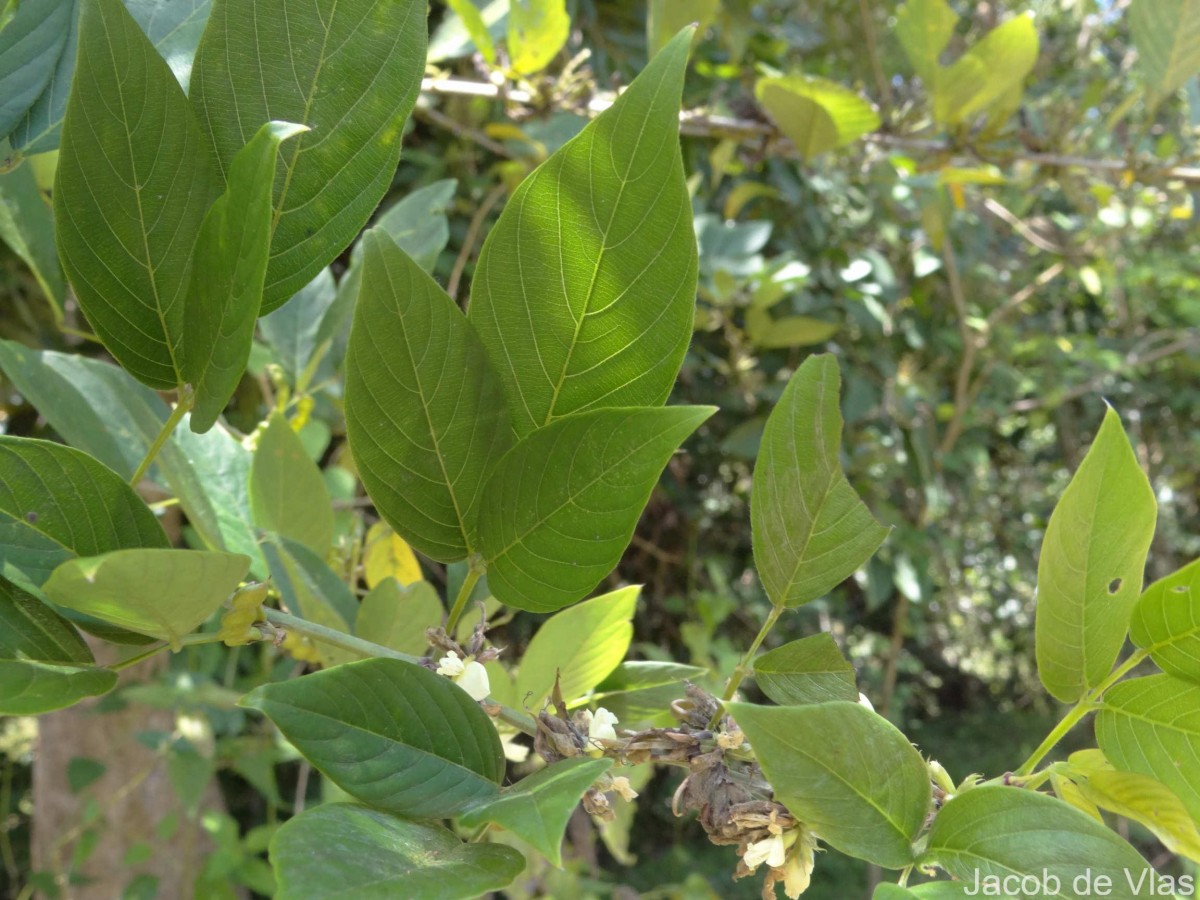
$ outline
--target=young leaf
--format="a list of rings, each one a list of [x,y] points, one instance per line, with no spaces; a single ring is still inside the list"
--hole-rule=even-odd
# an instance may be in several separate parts
[[[275,536],[263,541],[261,546],[271,577],[279,590],[287,610],[311,622],[348,634],[358,611],[358,605],[350,589],[326,564],[323,559],[306,546],[298,542]],[[359,654],[318,642],[316,646],[321,663],[326,667],[359,659]]]
[[[74,628],[64,619],[56,614],[38,598],[0,577],[0,660],[27,660],[88,665],[93,662],[93,656]]]
[[[0,175],[0,238],[30,268],[43,292],[55,311],[56,318],[61,318],[66,285],[54,240],[54,226],[50,208],[36,181],[32,165],[20,165],[16,169]],[[0,155],[5,155],[4,145],[0,141]]]
[[[308,810],[285,823],[272,837],[269,854],[278,884],[277,900],[340,900],[349,896],[361,900],[389,900],[400,897],[418,897],[430,900],[470,900],[507,887],[525,868],[525,858],[516,849],[499,844],[463,842],[439,825],[409,821],[378,811],[344,803],[329,803]]]
[[[214,202],[203,219],[195,247],[195,259],[187,299],[182,354],[183,375],[193,386],[195,399],[189,425],[196,434],[208,431],[223,411],[244,373],[261,304],[271,239],[272,197],[277,155],[281,142],[308,129],[284,121],[264,124],[230,162],[225,192]]]
[[[858,701],[858,692],[854,668],[842,655],[832,637],[825,632],[788,643],[757,658],[754,662],[754,676],[756,684],[771,700],[780,705],[795,705],[827,702],[833,700]]]
[[[256,524],[263,529],[303,543],[321,556],[328,552],[333,539],[334,519],[330,497],[320,471],[308,456],[300,439],[282,413],[274,412],[260,437],[251,468],[249,486],[250,507]]]
[[[775,795],[797,818],[813,828],[826,842],[844,853],[890,868],[901,868],[912,863],[912,842],[922,825],[931,803],[931,785],[926,764],[908,739],[888,721],[856,703],[838,701],[822,704],[768,708],[736,702],[725,705],[749,740]]]
[[[1149,481],[1139,466],[1115,412],[1109,408],[1095,440],[1052,513],[1043,540],[1038,570],[1035,632],[1038,672],[1047,691],[1062,702],[1073,702],[1108,675],[1125,640],[1132,610],[1141,591],[1145,561],[1155,527],[1156,503]]]
[[[759,78],[755,86],[755,95],[782,131],[792,142],[803,158],[810,159],[820,154],[852,142],[879,127],[880,119],[870,104],[854,92],[828,80],[799,74],[775,78]]]
[[[51,78],[66,43],[74,10],[74,0],[42,0],[38,3],[28,2],[18,4],[12,18],[0,32],[0,140],[8,135],[41,94]]]
[[[346,362],[346,432],[360,476],[382,517],[414,548],[440,562],[460,559],[476,548],[480,496],[488,469],[512,444],[512,431],[499,386],[474,330],[448,296],[385,234],[375,229],[366,235],[362,281]]]
[[[250,559],[240,555],[202,551],[167,549],[127,549],[92,557],[69,560],[56,568],[44,586],[45,595],[60,608],[79,612],[120,628],[178,645],[179,639],[197,628],[231,595],[248,571]]]
[[[1130,636],[1136,646],[1149,651],[1152,659],[1165,673],[1200,684],[1200,559],[1149,586],[1138,600],[1131,618]]]
[[[57,240],[63,264],[85,316],[108,349],[127,371],[154,389],[173,389],[184,382],[179,355],[194,241],[207,208],[220,191],[218,175],[187,100],[170,69],[119,0],[85,0],[80,22],[78,59],[63,127],[54,198]]]
[[[940,74],[943,70],[939,61],[953,34],[958,18],[945,0],[909,0],[896,11],[896,34],[913,68],[925,83],[927,90],[936,93]]]
[[[1095,884],[1101,876],[1107,879],[1112,891],[1105,896],[1130,900],[1138,896],[1132,885],[1155,877],[1145,861],[1132,847],[1100,823],[1067,804],[1037,792],[998,785],[975,787],[954,797],[937,814],[921,864],[936,864],[971,885],[987,877],[1029,877],[1038,881],[1051,875],[1059,880],[1061,899],[1080,900],[1094,896],[1089,889],[1082,893],[1075,887],[1077,875],[1090,874],[1089,884]]]
[[[167,547],[167,538],[154,515],[123,479],[84,453],[51,442],[0,435],[0,568],[7,577],[13,577],[10,567],[36,584],[41,584],[57,564],[74,556],[94,556],[118,549],[140,547]]]
[[[461,21],[462,26],[486,62],[490,65],[495,65],[496,61],[495,46],[487,25],[483,18],[480,10],[472,0],[446,0],[446,4]]]
[[[996,104],[1012,106],[1011,93],[1020,91],[1026,78],[1036,63],[1039,51],[1039,40],[1031,14],[1023,14],[1006,21],[991,31],[969,49],[953,64],[942,72],[934,102],[935,116],[940,123],[951,124],[966,122]]]
[[[753,478],[751,512],[754,559],[768,595],[775,605],[798,606],[818,598],[847,578],[871,557],[890,531],[876,522],[843,473],[838,460],[842,428],[839,401],[840,379],[836,359],[828,354],[809,357],[793,375],[766,424]]]
[[[678,113],[691,32],[688,28],[659,53],[618,100],[522,182],[486,239],[472,283],[469,315],[500,377],[519,437],[568,414],[604,407],[661,405],[669,395],[691,337],[697,279],[697,251],[678,138]]]
[[[500,795],[468,810],[459,816],[459,823],[466,828],[474,828],[489,822],[494,823],[522,838],[557,867],[562,867],[561,847],[568,820],[588,787],[602,774],[612,766],[612,759],[576,759],[561,760],[503,790]]]
[[[633,635],[632,621],[641,586],[630,586],[595,598],[558,613],[542,624],[528,645],[516,677],[516,692],[528,708],[538,710],[553,690],[557,676],[563,698],[568,702],[580,698],[595,687],[617,667],[625,655]]]
[[[291,3],[287,0],[258,0],[251,4],[229,0],[216,0],[193,66],[190,95],[199,118],[205,123],[221,169],[226,171],[248,135],[270,120],[293,121],[312,129],[289,144],[275,181],[273,236],[261,310],[268,312],[283,304],[350,244],[390,185],[399,159],[401,131],[417,95],[426,58],[425,0],[348,0],[329,6]],[[260,60],[260,65],[245,65],[243,60]]]
[[[1200,738],[1200,685],[1162,674],[1122,682],[1105,692],[1101,710],[1096,721],[1097,742],[1107,758],[1119,769],[1143,774],[1158,780],[1178,796],[1194,819],[1200,821]]]
[[[512,0],[509,10],[507,43],[513,71],[520,75],[532,75],[544,69],[560,51],[569,36],[570,20],[566,10],[566,0]]]
[[[1128,11],[1129,25],[1150,92],[1152,103],[1156,104],[1177,90],[1195,74],[1200,71],[1200,0],[1133,0]]]
[[[39,714],[67,707],[87,697],[102,695],[113,689],[117,682],[117,673],[104,669],[39,662],[0,660],[0,715],[22,716]]]
[[[315,767],[355,798],[378,808],[416,818],[449,816],[496,794],[505,766],[499,738],[491,721],[466,692],[447,679],[417,665],[393,659],[379,658],[339,666],[293,680],[261,686],[242,699],[241,705],[262,711]]]
[[[579,601],[617,564],[665,465],[680,443],[715,411],[713,407],[603,409],[559,419],[527,436],[496,464],[483,491],[479,521],[480,544],[493,594],[504,604],[529,611],[550,612]]]
[[[1170,852],[1200,863],[1200,833],[1194,820],[1178,797],[1162,783],[1153,778],[1141,774],[1108,770],[1101,770],[1080,781],[1078,787],[1084,796],[1098,806],[1141,824],[1152,832]]]
[[[397,651],[417,656],[424,654],[429,648],[425,629],[441,624],[445,614],[444,605],[430,582],[420,581],[403,588],[394,578],[387,578],[375,585],[363,599],[355,619],[354,632],[357,636]]]

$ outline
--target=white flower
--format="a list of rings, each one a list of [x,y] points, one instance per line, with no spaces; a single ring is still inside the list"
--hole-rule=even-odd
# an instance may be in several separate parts
[[[589,724],[588,736],[590,740],[616,740],[617,738],[614,727],[618,722],[617,717],[605,708],[599,707],[594,713]]]
[[[450,678],[474,700],[479,701],[485,700],[490,694],[490,685],[486,669],[483,665],[472,659],[462,660],[451,650],[439,662],[437,673]]]
[[[515,734],[501,734],[501,742],[503,751],[506,759],[511,762],[518,763],[523,763],[528,759],[530,752],[530,748],[524,744],[516,743],[514,740]]]
[[[743,862],[752,871],[765,862],[770,867],[774,868],[782,866],[785,862],[787,849],[782,833],[750,844],[743,855]]]
[[[464,664],[454,651],[449,651],[446,656],[440,658],[437,670],[437,674],[445,676],[455,680],[461,676],[465,670]]]
[[[799,838],[793,846],[784,869],[784,888],[786,896],[793,900],[797,900],[809,885],[815,862],[814,853],[816,846],[816,836],[806,828],[801,828]]]
[[[616,776],[612,778],[612,789],[616,791],[625,801],[631,802],[638,796],[638,792],[633,789],[628,778],[624,776]]]
[[[868,697],[864,694],[860,692],[859,695],[858,703],[874,713],[875,710],[873,705]]]

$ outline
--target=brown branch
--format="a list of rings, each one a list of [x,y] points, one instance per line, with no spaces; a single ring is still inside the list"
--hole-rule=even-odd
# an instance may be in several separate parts
[[[1017,216],[997,201],[990,197],[983,200],[983,207],[994,216],[1012,227],[1014,231],[1031,244],[1041,250],[1052,253],[1059,254],[1063,253],[1063,248],[1049,241],[1036,232]]]

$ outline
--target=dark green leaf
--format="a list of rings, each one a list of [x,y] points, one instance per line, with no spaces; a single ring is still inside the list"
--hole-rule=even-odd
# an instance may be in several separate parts
[[[857,701],[858,693],[853,666],[843,657],[832,637],[825,632],[786,644],[757,658],[754,662],[754,678],[760,689],[774,702],[783,705],[820,703],[833,700]]]
[[[1155,877],[1145,860],[1130,846],[1102,824],[1067,804],[1034,791],[1002,786],[975,787],[954,797],[939,811],[930,834],[928,848],[921,862],[935,863],[972,886],[978,879],[1032,876],[1034,880],[1052,876],[1059,880],[1059,898],[1089,899],[1096,896],[1091,889],[1077,890],[1076,877],[1090,873],[1089,885],[1101,876],[1107,878],[1112,892],[1104,896],[1132,900],[1138,896],[1130,886],[1141,878],[1143,885]]]
[[[350,804],[337,803],[322,805],[286,822],[271,839],[270,854],[278,882],[277,900],[331,900],[353,897],[357,900],[393,900],[402,896],[426,900],[470,900],[507,887],[525,868],[525,858],[513,848],[494,844],[464,843],[440,825],[408,821],[388,814]]]
[[[751,512],[754,559],[768,595],[775,605],[798,606],[822,596],[862,566],[881,544],[890,531],[876,522],[843,473],[838,459],[841,443],[842,421],[839,409],[840,375],[833,355],[810,356],[793,375],[766,424],[753,479]]]
[[[0,660],[0,715],[36,715],[70,706],[82,699],[107,693],[116,685],[118,675],[110,670],[37,662]]]
[[[901,868],[912,862],[912,842],[922,825],[931,805],[931,782],[926,764],[908,739],[888,721],[856,703],[840,702],[784,707],[765,707],[739,703],[725,704],[749,740],[775,795],[797,818],[813,828],[827,843],[843,852],[890,868]]]
[[[60,663],[74,663],[87,665],[93,662],[92,654],[70,623],[53,612],[38,598],[0,577],[0,659],[13,660],[19,659]]]
[[[604,407],[661,405],[670,393],[692,333],[697,272],[697,252],[678,139],[679,105],[691,31],[680,34],[653,60],[616,102],[522,182],[485,241],[472,284],[469,314],[499,375],[518,435],[523,436],[561,416]]]
[[[217,0],[195,58],[190,91],[196,113],[206,125],[223,172],[251,133],[271,120],[296,122],[312,129],[289,144],[276,178],[274,198],[275,222],[262,308],[266,313],[283,304],[349,245],[389,188],[399,160],[401,131],[418,92],[426,56],[425,0],[346,0],[328,7],[277,0],[257,0],[252,5],[232,0]],[[261,65],[244,65],[242,60],[260,60]],[[274,54],[263,54],[263,47],[277,48]]]
[[[1138,600],[1132,613],[1130,635],[1135,645],[1150,652],[1151,658],[1165,673],[1194,682],[1200,682],[1200,559],[1150,585]]]
[[[713,413],[713,407],[669,407],[665,408],[605,409],[565,417],[531,433],[496,464],[484,489],[479,522],[480,543],[492,592],[505,605],[537,612],[554,611],[582,599],[617,564],[632,535],[638,519],[667,461],[682,441]]]
[[[504,772],[504,759],[497,731],[486,713],[456,684],[419,666],[394,659],[379,658],[342,665],[295,680],[262,686],[244,697],[243,705],[263,711],[280,729],[286,738],[318,769],[354,797],[379,808],[419,818],[449,816],[494,795]]]
[[[333,539],[334,521],[331,499],[319,469],[308,456],[300,439],[282,413],[274,412],[261,436],[254,455],[249,484],[250,507],[256,524],[263,529],[304,544],[321,556],[328,552]]]
[[[1122,429],[1119,417],[1109,408],[1095,440],[1055,508],[1045,532],[1038,570],[1036,620],[1036,651],[1040,678],[1047,691],[1062,702],[1073,702],[1108,675],[1125,640],[1133,607],[1141,592],[1145,561],[1155,528],[1156,504],[1153,492]]]
[[[382,517],[415,549],[439,561],[461,559],[476,548],[481,494],[488,469],[512,444],[512,431],[499,386],[473,328],[450,299],[386,234],[374,229],[366,235],[362,280],[346,364],[346,408],[347,434],[360,476]]]
[[[466,811],[458,818],[463,827],[474,828],[489,822],[499,825],[526,841],[554,865],[562,867],[561,846],[568,820],[588,787],[602,774],[612,766],[612,759],[566,759],[549,766],[506,789],[498,796]]]
[[[188,102],[168,66],[119,0],[86,0],[81,17],[78,59],[64,122],[54,195],[57,239],[63,264],[87,319],[114,357],[135,377],[155,389],[172,389],[183,383],[179,355],[193,244],[206,210],[220,191],[220,181]]]
[[[195,392],[189,427],[199,434],[209,430],[223,411],[244,373],[262,300],[271,239],[272,199],[277,153],[282,142],[301,133],[305,128],[285,122],[271,122],[264,124],[229,164],[225,192],[214,201],[204,218],[195,245],[195,258],[204,262],[193,269],[187,299],[182,348],[183,373]]]
[[[632,691],[680,683],[686,680],[693,680],[704,675],[707,670],[702,667],[671,662],[645,661],[624,661],[597,685],[597,693],[602,694],[620,691]]]
[[[0,140],[8,135],[38,98],[49,82],[66,44],[74,10],[74,0],[28,0],[17,5],[14,16],[0,32]]]
[[[0,237],[29,267],[54,310],[57,316],[61,316],[66,285],[54,241],[54,227],[50,208],[36,181],[32,166],[22,165],[11,171],[0,175]],[[0,156],[4,155],[4,144],[0,141]]]

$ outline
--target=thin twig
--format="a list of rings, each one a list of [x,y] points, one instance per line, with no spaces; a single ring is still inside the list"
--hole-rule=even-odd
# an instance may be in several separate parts
[[[507,186],[502,182],[492,188],[474,214],[447,284],[447,292],[451,298],[457,300],[457,293],[466,265],[473,253],[485,220],[492,210],[507,192]]]
[[[878,50],[875,25],[870,13],[870,5],[867,0],[859,0],[859,7],[869,60],[883,106],[889,109],[892,105],[892,90],[882,66]]]
[[[494,140],[481,131],[459,123],[453,118],[432,107],[418,105],[415,109],[415,115],[443,128],[459,136],[467,139],[483,147],[495,155],[507,158],[513,156],[504,145]]]
[[[989,332],[997,326],[1002,320],[1021,306],[1039,289],[1060,275],[1065,267],[1064,262],[1056,262],[1043,271],[1031,282],[1015,293],[988,315],[985,328]]]
[[[1047,240],[1038,234],[1017,216],[993,198],[984,198],[983,206],[991,214],[1008,224],[1022,237],[1031,244],[1041,250],[1052,253],[1059,254],[1063,253],[1063,248]]]
[[[977,340],[968,322],[968,315],[957,262],[950,240],[947,235],[943,240],[942,254],[949,287],[957,318],[962,350],[962,356],[955,380],[953,413],[938,449],[940,456],[944,456],[952,450],[963,429],[969,401],[969,390],[977,349]]]

